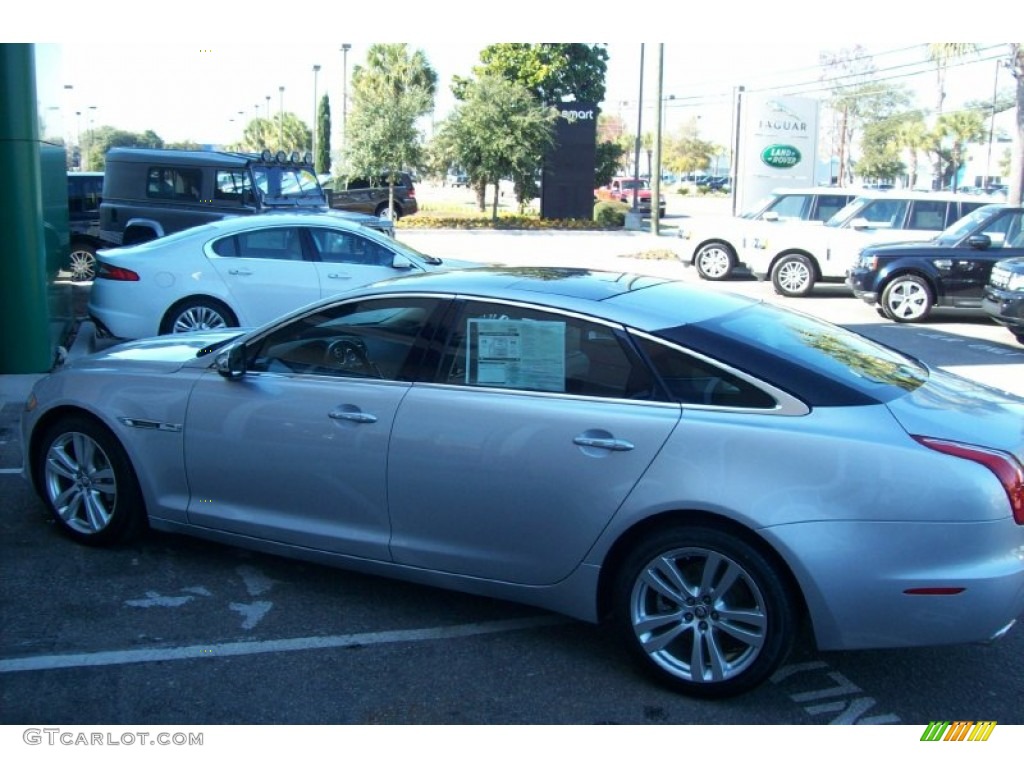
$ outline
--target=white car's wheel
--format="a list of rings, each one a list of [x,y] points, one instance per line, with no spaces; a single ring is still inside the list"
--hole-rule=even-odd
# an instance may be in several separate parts
[[[740,538],[715,528],[679,526],[661,531],[641,543],[627,558],[620,569],[613,599],[613,618],[629,649],[645,668],[673,687],[687,694],[709,697],[734,695],[755,687],[774,671],[788,655],[796,636],[798,613],[785,576],[763,553]]]
[[[694,259],[694,265],[699,276],[704,279],[714,281],[728,279],[737,264],[735,254],[731,247],[721,242],[713,242],[703,245],[697,252]]]
[[[783,257],[776,263],[771,272],[771,279],[775,291],[781,295],[791,297],[802,297],[810,293],[815,283],[816,275],[814,266],[810,259],[800,254],[792,254]]]
[[[160,334],[181,333],[206,330],[213,330],[238,326],[237,318],[226,306],[215,300],[202,298],[188,300],[172,307],[165,316],[160,327]]]
[[[882,293],[881,302],[881,309],[887,318],[896,322],[917,322],[926,318],[929,314],[933,305],[931,290],[924,279],[916,275],[907,274],[898,276],[888,283]]]

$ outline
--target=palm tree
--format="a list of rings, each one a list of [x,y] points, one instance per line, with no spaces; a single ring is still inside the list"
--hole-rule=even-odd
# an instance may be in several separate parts
[[[937,89],[936,116],[942,116],[945,96],[945,83],[946,71],[950,61],[963,57],[968,53],[976,52],[978,47],[976,43],[928,43],[928,57],[936,65]]]
[[[948,137],[953,141],[948,151],[936,151],[947,165],[942,177],[943,184],[948,177],[955,192],[957,184],[957,175],[963,163],[964,158],[963,153],[967,144],[982,140],[985,135],[985,130],[983,118],[977,111],[961,111],[943,115],[939,118],[936,128],[937,136],[940,140],[937,144],[941,146],[941,139]]]
[[[914,119],[907,120],[899,127],[894,138],[898,148],[906,152],[907,156],[907,187],[913,189],[917,183],[917,169],[919,153],[929,147],[930,141],[926,126],[919,116]]]

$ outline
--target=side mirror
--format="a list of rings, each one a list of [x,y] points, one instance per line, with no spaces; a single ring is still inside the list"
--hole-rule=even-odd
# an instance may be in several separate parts
[[[413,262],[404,255],[396,254],[393,258],[391,264],[392,268],[402,270],[409,270],[413,268]]]
[[[854,218],[850,223],[850,228],[857,230],[869,229],[882,226],[876,223],[873,223],[866,219],[866,218]]]
[[[217,372],[225,378],[233,380],[241,378],[246,373],[245,362],[245,347],[241,344],[234,344],[216,356],[215,365]]]
[[[779,214],[775,211],[768,211],[762,216],[762,220],[770,222],[775,222],[779,221]]]
[[[991,237],[985,234],[976,234],[971,236],[967,240],[967,245],[973,249],[984,250],[990,248],[992,244]]]

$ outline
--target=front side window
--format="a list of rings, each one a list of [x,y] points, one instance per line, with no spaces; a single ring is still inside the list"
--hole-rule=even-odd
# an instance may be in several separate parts
[[[448,352],[442,363],[442,383],[599,397],[632,399],[649,396],[652,384],[650,374],[640,360],[627,350],[617,329],[576,317],[511,305],[470,301],[456,322]]]
[[[420,358],[415,352],[432,336],[441,301],[435,299],[419,298],[389,298],[364,300],[329,307],[292,321],[249,344],[247,351],[247,370],[255,372],[314,375],[411,381],[417,377],[416,361]]]
[[[390,266],[394,258],[393,252],[383,245],[355,233],[345,231],[320,228],[312,228],[310,230],[320,262],[341,263],[376,266]]]

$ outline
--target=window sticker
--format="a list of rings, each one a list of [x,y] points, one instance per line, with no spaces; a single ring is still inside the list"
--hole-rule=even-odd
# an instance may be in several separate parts
[[[467,335],[469,342],[467,346],[466,383],[558,392],[565,392],[565,347],[566,325],[560,321],[507,320],[473,318],[468,320]]]

